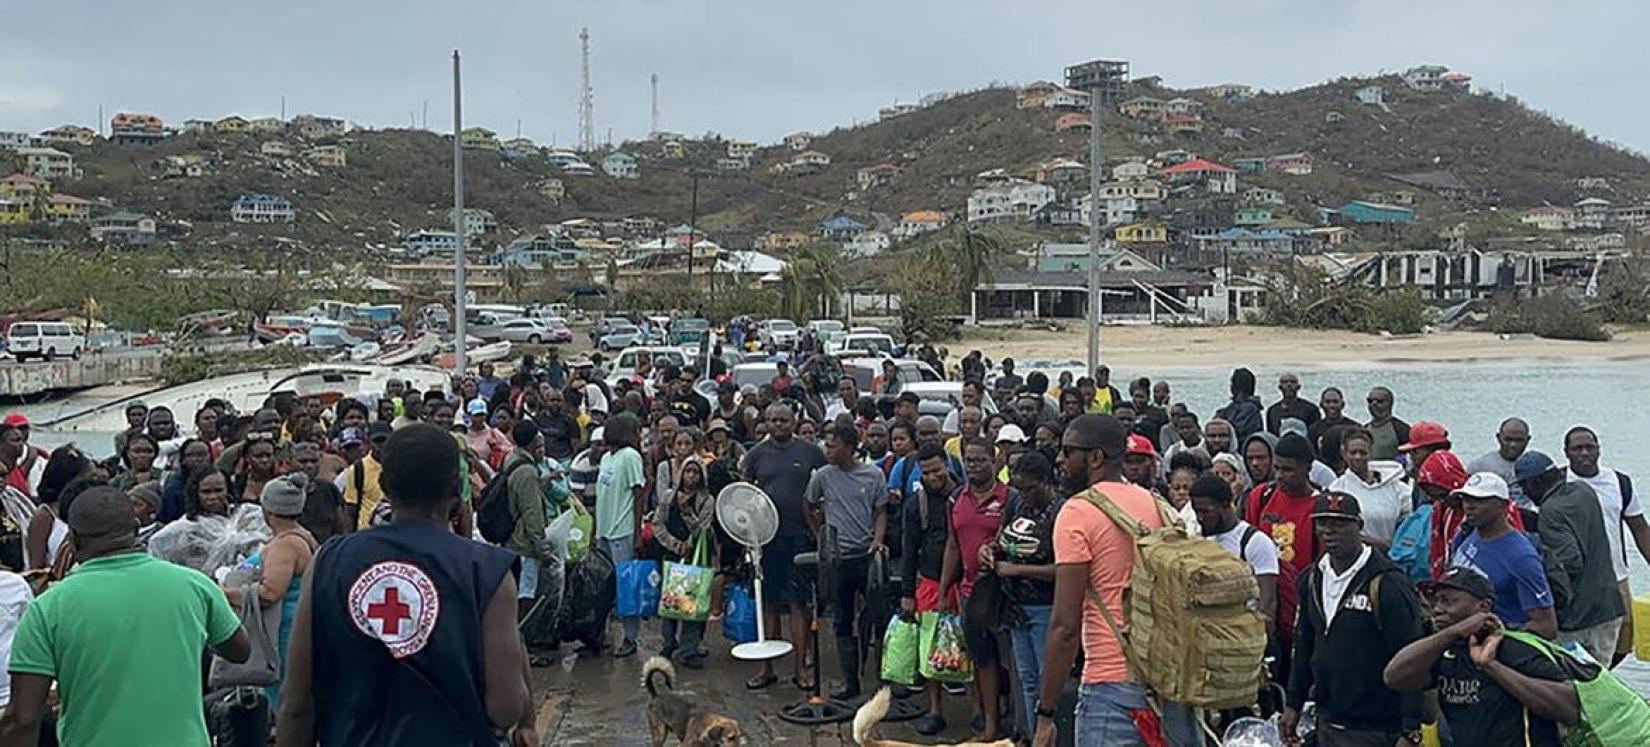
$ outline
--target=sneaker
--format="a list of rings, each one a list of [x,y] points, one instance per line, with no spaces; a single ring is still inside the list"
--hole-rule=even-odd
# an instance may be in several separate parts
[[[614,658],[624,658],[632,655],[637,652],[637,647],[636,642],[626,639],[616,648],[612,651],[611,656]]]
[[[941,688],[946,694],[954,696],[962,696],[967,695],[968,691],[965,685],[961,683],[949,682],[941,682]]]
[[[686,654],[681,657],[681,664],[688,669],[697,670],[703,669],[705,662],[705,657],[700,655],[690,654]]]
[[[928,714],[919,718],[915,723],[915,729],[920,735],[930,737],[937,735],[945,729],[947,725],[943,717],[932,714]]]

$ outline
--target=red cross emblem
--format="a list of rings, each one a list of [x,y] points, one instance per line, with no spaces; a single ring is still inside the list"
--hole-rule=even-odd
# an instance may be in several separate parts
[[[350,587],[349,603],[352,620],[359,631],[368,637],[381,641],[395,658],[403,658],[417,653],[425,647],[438,619],[440,603],[438,592],[427,574],[418,566],[402,562],[387,561],[373,565],[361,574]]]
[[[384,591],[384,601],[380,603],[368,603],[366,615],[369,619],[379,621],[385,634],[393,636],[398,634],[401,620],[410,620],[410,606],[400,602],[398,588],[390,587]]]

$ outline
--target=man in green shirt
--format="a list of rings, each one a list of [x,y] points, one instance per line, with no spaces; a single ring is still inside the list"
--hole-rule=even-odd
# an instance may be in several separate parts
[[[243,663],[250,657],[250,642],[220,587],[202,573],[147,556],[136,548],[137,522],[128,497],[111,487],[95,487],[78,496],[67,519],[80,563],[66,578],[29,606],[18,626],[11,655],[12,701],[0,719],[0,746],[35,746],[52,681],[57,680],[61,709],[57,733],[61,744],[89,747],[142,744],[205,747],[210,744],[203,715],[200,652],[210,646],[215,653],[232,662]]]

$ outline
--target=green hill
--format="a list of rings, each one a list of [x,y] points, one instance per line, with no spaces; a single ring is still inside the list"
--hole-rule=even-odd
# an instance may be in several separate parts
[[[570,217],[650,217],[666,228],[690,220],[693,172],[697,172],[700,224],[727,245],[741,247],[768,230],[810,230],[820,220],[842,212],[884,227],[904,211],[931,209],[962,213],[974,174],[996,167],[1029,179],[1039,164],[1060,157],[1086,160],[1087,136],[1052,130],[1059,111],[1015,108],[1015,92],[999,88],[960,94],[892,119],[821,133],[809,148],[831,155],[832,163],[817,175],[797,176],[769,170],[795,154],[780,145],[761,148],[748,172],[717,172],[725,141],[689,140],[683,159],[664,159],[658,141],[620,146],[641,158],[639,180],[564,176],[540,157],[511,161],[489,151],[466,152],[468,205],[493,211],[502,229],[483,241],[491,245]],[[1231,103],[1197,93],[1132,84],[1125,96],[1192,97],[1204,102],[1202,136],[1141,138],[1156,130],[1108,111],[1104,124],[1107,160],[1180,147],[1219,161],[1303,151],[1313,156],[1313,175],[1245,174],[1240,183],[1280,188],[1297,217],[1310,217],[1313,208],[1405,188],[1384,174],[1445,170],[1467,183],[1469,196],[1449,201],[1422,188],[1417,207],[1427,231],[1492,207],[1521,208],[1545,203],[1568,204],[1584,195],[1573,185],[1578,177],[1606,177],[1612,188],[1603,194],[1619,204],[1641,201],[1650,193],[1650,162],[1507,98],[1483,93],[1410,91],[1398,78],[1348,79]],[[156,215],[172,243],[188,250],[227,251],[283,245],[314,253],[395,245],[404,231],[449,227],[451,144],[443,135],[411,130],[361,130],[335,140],[349,153],[346,168],[304,167],[302,157],[274,158],[260,153],[262,143],[282,139],[300,153],[307,144],[290,135],[186,134],[150,146],[99,144],[74,151],[85,178],[55,185],[61,191]],[[296,204],[300,218],[292,225],[242,225],[229,222],[229,206],[239,194],[255,192],[285,195]],[[163,178],[156,162],[167,156],[204,156],[207,172],[196,178]],[[904,169],[890,184],[859,193],[856,171],[882,162]],[[1385,107],[1357,103],[1352,92],[1371,83],[1384,86]],[[77,230],[11,226],[0,234],[79,236]],[[561,177],[568,195],[558,203],[539,193],[542,180]]]

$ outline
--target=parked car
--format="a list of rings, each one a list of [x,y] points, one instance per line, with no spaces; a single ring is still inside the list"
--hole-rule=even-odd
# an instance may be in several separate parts
[[[498,338],[513,343],[541,344],[554,341],[555,334],[550,326],[544,320],[533,318],[525,318],[508,321],[502,326]]]
[[[643,344],[647,341],[640,328],[634,325],[615,326],[597,341],[597,346],[601,351],[608,352]]]
[[[794,322],[784,319],[769,319],[760,323],[758,327],[758,340],[765,347],[780,349],[788,349],[794,346],[799,336],[798,326]]]
[[[711,329],[711,324],[708,320],[700,318],[682,318],[670,324],[667,345],[682,347],[697,346],[700,342]]]
[[[618,327],[634,326],[629,319],[622,317],[604,317],[592,325],[588,333],[592,344],[596,343],[604,336],[608,334]]]
[[[607,381],[610,387],[615,385],[620,379],[628,379],[634,374],[639,363],[645,356],[656,367],[664,365],[684,366],[688,359],[679,349],[659,346],[639,346],[624,349],[615,357]],[[654,390],[651,379],[644,383],[646,391],[651,394]]]
[[[925,362],[914,359],[894,359],[886,357],[845,356],[840,358],[840,365],[844,374],[853,377],[859,390],[868,393],[872,391],[875,377],[881,374],[883,360],[893,360],[896,364],[899,378],[903,386],[921,382],[938,382],[943,380],[942,376]]]
[[[919,413],[943,417],[962,405],[962,383],[953,381],[922,381],[905,384],[902,391],[915,393],[922,401],[919,405]],[[980,407],[987,417],[998,412],[998,407],[989,393],[983,393]]]
[[[566,320],[561,318],[551,318],[544,320],[547,327],[549,327],[552,334],[551,342],[559,344],[572,344],[574,337],[574,333]]]
[[[17,361],[21,363],[33,358],[40,358],[49,361],[63,354],[78,360],[86,347],[86,338],[83,332],[70,324],[62,322],[39,321],[35,322],[17,322],[8,327],[6,347]]]
[[[826,349],[846,355],[856,354],[876,356],[881,355],[891,355],[895,353],[897,348],[892,337],[879,331],[874,332],[850,332],[840,337],[833,346]]]
[[[841,321],[827,319],[825,320],[812,320],[807,323],[806,329],[811,332],[823,349],[830,350],[833,342],[839,339],[844,335],[846,328]]]

